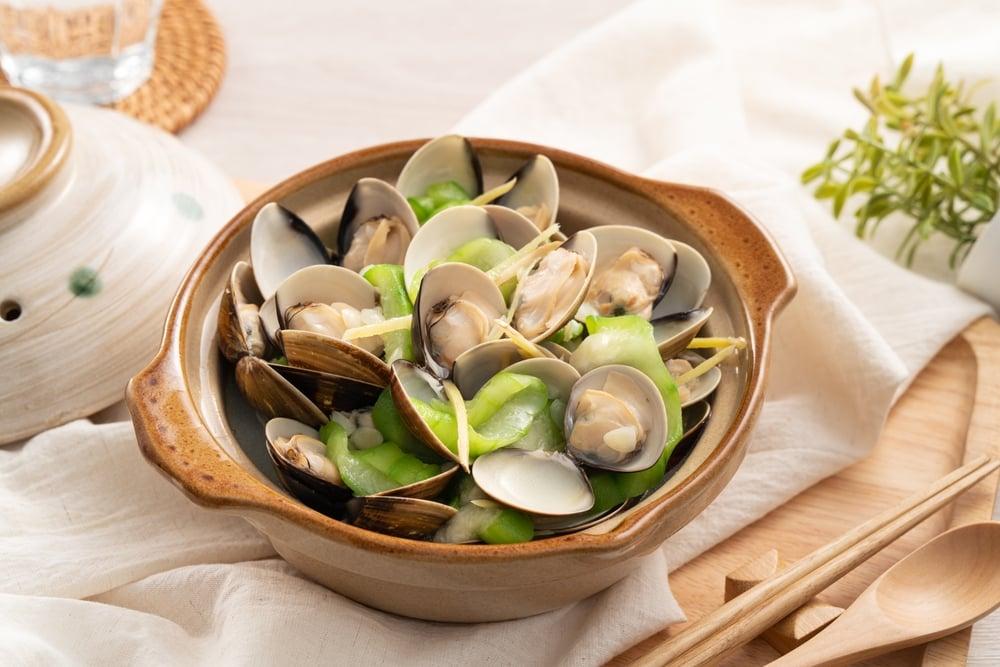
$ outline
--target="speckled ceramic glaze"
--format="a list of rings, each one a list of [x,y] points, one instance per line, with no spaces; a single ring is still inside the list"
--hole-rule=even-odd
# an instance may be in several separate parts
[[[715,308],[712,331],[746,337],[750,344],[737,370],[727,373],[714,398],[713,416],[697,446],[674,476],[657,492],[631,510],[580,533],[514,545],[449,545],[405,540],[352,527],[311,510],[279,490],[263,457],[263,428],[238,396],[215,344],[216,308],[232,264],[248,257],[250,225],[258,209],[271,200],[281,202],[315,227],[328,242],[334,238],[339,215],[351,186],[359,177],[372,176],[393,181],[408,156],[422,143],[415,141],[379,146],[331,160],[283,182],[246,207],[210,244],[185,280],[169,314],[162,350],[130,384],[127,397],[141,448],[147,458],[197,503],[242,515],[269,538],[278,552],[309,577],[359,602],[407,616],[446,621],[485,621],[522,617],[557,608],[602,590],[635,569],[641,556],[653,550],[707,506],[731,478],[743,458],[749,433],[763,400],[772,319],[794,294],[794,277],[768,237],[744,212],[717,192],[644,179],[573,154],[534,145],[495,140],[473,140],[482,158],[486,183],[500,182],[531,154],[546,153],[557,166],[561,187],[559,222],[569,231],[602,224],[627,223],[645,227],[693,245],[708,259],[714,278],[706,303]]]

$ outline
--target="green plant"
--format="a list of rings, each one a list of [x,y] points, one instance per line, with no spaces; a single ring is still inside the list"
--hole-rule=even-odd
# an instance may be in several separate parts
[[[906,58],[890,84],[882,84],[876,75],[867,93],[855,88],[854,95],[872,114],[861,131],[849,129],[831,144],[823,160],[802,172],[802,183],[819,182],[813,193],[819,199],[831,199],[835,218],[839,217],[849,199],[856,194],[864,199],[854,213],[856,234],[862,238],[873,235],[884,218],[899,211],[915,221],[895,255],[910,265],[920,243],[939,232],[955,241],[949,264],[955,268],[976,240],[976,227],[992,220],[1000,202],[1000,122],[993,102],[980,113],[968,102],[972,91],[961,82],[955,85],[947,81],[940,64],[927,91],[913,98],[902,91],[913,64],[913,54]]]

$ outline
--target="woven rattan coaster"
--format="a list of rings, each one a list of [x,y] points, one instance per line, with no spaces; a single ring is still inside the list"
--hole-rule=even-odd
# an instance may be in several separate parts
[[[226,65],[225,44],[221,31],[215,19],[200,0],[166,0],[163,7],[157,39],[154,69],[150,79],[133,94],[110,105],[115,109],[174,133],[178,132],[189,124],[205,109],[220,87]]]
[[[110,105],[114,109],[174,133],[189,125],[207,106],[218,90],[224,73],[226,59],[224,39],[216,20],[200,0],[165,0],[162,11],[156,45],[154,68],[150,79],[131,95]],[[67,42],[66,48],[73,46]],[[4,80],[0,73],[0,83]]]

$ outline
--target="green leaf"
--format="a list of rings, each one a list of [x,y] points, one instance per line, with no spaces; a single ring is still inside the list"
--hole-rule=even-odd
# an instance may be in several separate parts
[[[877,184],[877,182],[873,177],[862,175],[858,175],[850,180],[848,184],[849,194],[872,191]]]
[[[961,149],[957,143],[951,145],[948,155],[948,166],[950,175],[960,189],[964,183],[964,178],[962,162],[962,156]]]
[[[814,180],[826,172],[828,165],[825,161],[820,163],[819,163],[812,166],[803,171],[801,175],[801,183],[806,184]]]
[[[825,156],[826,160],[831,159],[836,152],[839,147],[840,143],[840,139],[836,139],[831,142],[828,148]]]
[[[903,61],[900,66],[893,81],[892,87],[898,89],[900,88],[906,80],[912,68],[914,58],[914,54],[910,52]]]
[[[835,218],[839,218],[844,205],[849,194],[849,187],[843,187],[835,194],[833,204],[833,213]]]
[[[970,203],[976,208],[989,214],[993,214],[996,210],[996,202],[984,193],[978,192],[974,192],[969,194],[968,198]]]
[[[983,120],[980,126],[980,145],[982,152],[990,153],[994,137],[993,132],[995,121],[995,103],[991,101],[983,115]]]
[[[836,183],[830,182],[826,182],[817,187],[817,188],[814,192],[814,196],[819,200],[835,197],[842,187]]]

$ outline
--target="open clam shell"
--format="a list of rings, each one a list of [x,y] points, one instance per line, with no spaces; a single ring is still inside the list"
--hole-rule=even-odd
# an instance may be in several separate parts
[[[673,280],[678,267],[678,254],[672,242],[660,235],[643,228],[627,225],[607,225],[589,229],[596,239],[598,249],[593,283],[580,312],[580,316],[595,314],[609,316],[624,314],[641,314],[648,316],[665,295]],[[646,313],[640,313],[633,301],[626,302],[622,297],[635,299],[641,295],[624,292],[626,286],[615,280],[613,285],[608,285],[607,273],[618,261],[621,256],[632,248],[642,251],[645,263],[652,259],[659,266],[660,278],[650,301],[643,299],[637,301],[646,305]]]
[[[328,415],[334,410],[348,411],[372,406],[381,392],[382,387],[351,378],[278,364],[270,364],[259,358],[247,356],[240,359],[236,368],[236,380],[241,393],[256,410],[268,418],[285,417],[293,419],[318,429],[328,421]]]
[[[311,508],[337,518],[343,514],[343,505],[353,494],[344,486],[320,477],[309,470],[310,457],[318,456],[325,459],[324,447],[316,430],[293,419],[275,418],[268,421],[265,427],[267,451],[281,484],[295,497]],[[292,457],[282,451],[278,444],[281,438],[289,439],[297,435],[302,435],[315,441],[319,448],[308,453],[296,452],[298,456]]]
[[[584,374],[574,386],[567,404],[564,425],[568,454],[581,463],[592,467],[620,472],[635,472],[647,469],[656,463],[664,451],[668,429],[666,412],[661,394],[656,386],[645,374],[630,366],[618,365],[605,365]],[[630,438],[636,438],[636,427],[645,432],[638,440],[627,439],[628,451],[612,437],[612,432],[622,429],[607,429],[620,423],[623,428],[631,429]],[[604,413],[614,407],[618,413]],[[575,435],[575,428],[587,428]],[[587,427],[587,422],[592,416],[595,420]]]
[[[373,496],[395,496],[431,500],[440,496],[444,493],[451,481],[461,468],[457,465],[449,465],[438,474],[432,477],[400,487],[373,494]]]
[[[328,263],[330,258],[326,247],[309,225],[291,211],[273,202],[261,208],[254,220],[251,230],[250,252],[254,275],[260,292],[264,299],[270,298],[285,280],[298,270],[311,265]]]
[[[503,448],[478,457],[472,467],[472,473],[476,483],[488,496],[503,504],[535,515],[562,516],[578,514],[589,510],[594,506],[595,498],[586,475],[569,456],[560,452]]]
[[[357,271],[370,264],[402,264],[409,243],[416,234],[419,227],[416,216],[405,198],[390,184],[375,178],[362,178],[356,183],[347,199],[338,230],[338,257],[341,264],[347,268]],[[371,233],[358,233],[367,225],[372,225]]]
[[[506,194],[496,201],[496,204],[511,208],[522,214],[534,223],[539,230],[544,230],[555,221],[559,203],[559,183],[555,168],[549,158],[539,154],[527,161],[511,178],[518,178],[515,186]]]
[[[408,430],[437,454],[447,460],[458,461],[458,455],[450,450],[437,436],[427,423],[423,420],[414,404],[414,399],[426,403],[432,403],[436,401],[448,402],[441,380],[417,365],[405,360],[396,360],[391,365],[390,388],[394,402]]]
[[[383,387],[387,385],[390,374],[388,365],[380,358],[361,348],[330,336],[310,331],[291,329],[280,330],[279,337],[282,348],[290,364],[294,366],[353,378]]]
[[[716,390],[722,380],[722,371],[718,366],[714,366],[700,376],[681,386],[681,406],[684,408],[705,400]],[[704,362],[706,358],[693,351],[685,351],[673,357],[687,360],[693,368]]]
[[[342,267],[330,265],[319,265],[304,268],[289,277],[278,289],[275,295],[275,308],[280,329],[278,337],[286,356],[293,365],[383,384],[388,380],[388,367],[381,358],[354,343],[336,338],[328,329],[320,330],[289,329],[289,315],[302,305],[344,303],[358,310],[371,309],[378,305],[378,294],[374,287],[358,274]]]
[[[711,271],[706,260],[699,252],[690,246],[678,241],[670,241],[677,253],[677,269],[669,287],[663,297],[654,307],[651,319],[656,320],[667,315],[689,311],[701,307],[711,284]]]
[[[491,378],[498,373],[505,370],[534,376],[543,380],[549,388],[551,397],[558,397],[567,400],[572,385],[580,378],[579,372],[567,363],[553,357],[526,358],[520,348],[509,339],[487,341],[468,350],[456,359],[453,369],[453,380],[465,399],[470,401],[477,391]]]
[[[327,416],[317,406],[290,382],[277,372],[277,365],[272,365],[257,357],[244,356],[237,363],[235,376],[238,388],[252,407],[267,418],[284,417],[291,418],[317,429],[327,422]]]
[[[278,337],[278,333],[281,327],[278,316],[276,302],[273,296],[263,302],[259,309],[259,315],[265,335],[273,346],[280,348]]]
[[[471,400],[477,391],[492,377],[512,364],[526,358],[520,348],[510,339],[498,339],[484,342],[471,348],[459,356],[455,361],[452,372],[452,379],[466,400]]]
[[[478,155],[467,138],[457,135],[446,135],[434,139],[420,147],[408,160],[401,171],[395,186],[404,197],[419,197],[425,194],[429,186],[449,181],[455,181],[472,199],[482,193],[483,189],[482,171]]]
[[[575,515],[553,517],[533,516],[536,537],[546,537],[581,531],[591,527],[616,515],[628,508],[631,502],[626,501],[616,506],[602,511],[592,510]]]
[[[506,306],[502,293],[489,276],[471,265],[449,262],[433,267],[424,277],[415,302],[412,326],[413,343],[427,368],[439,377],[446,378],[451,376],[454,361],[464,352],[485,341],[494,321],[505,313]]]
[[[699,401],[682,410],[683,434],[680,440],[671,453],[666,466],[664,480],[669,478],[676,469],[680,467],[692,451],[698,440],[697,436],[707,421],[711,413],[711,405],[706,401]]]
[[[714,308],[706,307],[680,312],[664,316],[652,321],[654,335],[661,357],[670,358],[682,352],[708,321],[712,314]]]
[[[590,283],[594,275],[597,246],[596,238],[588,231],[581,231],[568,238],[554,252],[542,257],[519,283],[513,298],[513,325],[532,342],[539,342],[551,336],[575,316],[588,291]],[[535,280],[544,279],[543,274],[548,260],[559,250],[569,251],[580,256],[586,264],[585,273],[577,285],[568,285],[562,275],[542,289],[535,289]],[[543,322],[538,331],[522,331],[523,322],[530,315],[532,320],[539,319]],[[530,312],[544,313],[543,318]]]
[[[260,316],[260,304],[262,299],[253,276],[252,269],[248,263],[241,261],[234,265],[221,299],[218,318],[219,349],[230,362],[236,362],[240,358],[247,355],[261,357],[265,357],[270,346]]]
[[[691,404],[682,410],[682,415],[683,429],[682,440],[690,438],[698,432],[707,421],[711,413],[711,404],[704,400]]]
[[[372,407],[383,389],[383,385],[366,382],[353,377],[336,375],[288,365],[272,364],[274,371],[291,384],[304,396],[320,409],[327,416],[333,411],[350,411]]]
[[[382,496],[369,496],[351,499],[346,506],[346,520],[355,526],[394,536],[420,540],[431,539],[440,527],[456,514],[457,510],[452,506],[424,499],[384,495]]]
[[[410,286],[416,274],[434,262],[444,260],[453,252],[464,244],[477,239],[490,238],[498,239],[518,250],[536,236],[539,231],[532,222],[522,215],[511,209],[499,206],[480,206],[465,205],[448,208],[436,214],[421,227],[410,243],[403,263],[405,283]]]

